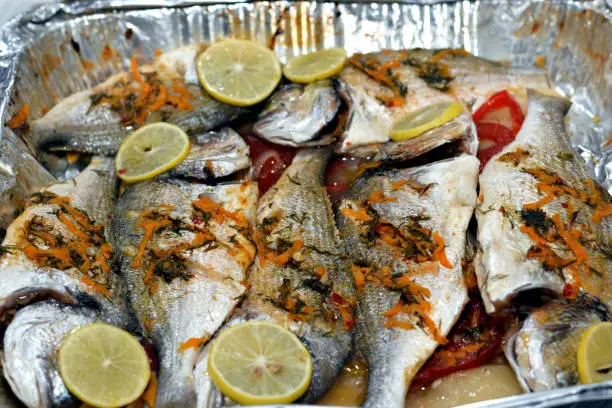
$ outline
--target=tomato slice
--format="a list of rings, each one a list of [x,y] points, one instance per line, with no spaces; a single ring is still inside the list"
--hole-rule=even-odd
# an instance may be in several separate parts
[[[261,193],[265,192],[278,181],[283,172],[291,163],[296,153],[296,149],[278,145],[266,142],[253,135],[247,134],[241,134],[243,138],[249,146],[254,175],[259,187]]]
[[[358,175],[362,171],[360,167],[362,160],[355,158],[342,156],[338,156],[329,163],[326,170],[325,181],[328,194],[332,202],[338,201],[344,194]]]
[[[489,362],[500,353],[503,334],[501,322],[486,314],[484,307],[480,298],[474,295],[470,300],[458,322],[452,330],[448,337],[449,342],[445,345],[439,347],[433,355],[424,365],[414,378],[412,385],[426,385],[440,378],[458,371],[474,368]]]
[[[477,131],[480,141],[479,149],[477,156],[481,164],[481,170],[491,158],[503,149],[503,147],[512,142],[515,137],[511,130],[504,126],[496,123],[488,122],[476,124]]]
[[[525,117],[519,103],[512,97],[508,91],[504,90],[492,95],[473,115],[474,122],[478,123],[490,112],[503,108],[508,107],[512,118],[512,130],[515,136],[517,134],[521,127]]]

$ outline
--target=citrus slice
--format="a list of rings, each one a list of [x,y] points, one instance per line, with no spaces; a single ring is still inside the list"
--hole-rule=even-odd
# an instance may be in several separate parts
[[[177,165],[186,157],[189,151],[189,139],[185,132],[175,125],[164,123],[154,123],[140,128],[125,139],[119,149],[115,162],[117,173],[120,178],[127,182],[134,182],[149,179],[168,170]]]
[[[118,407],[126,405],[138,399],[147,386],[151,374],[147,354],[136,338],[128,333],[114,326],[99,323],[95,323],[81,328],[70,334],[61,347],[59,353],[59,366],[61,376],[67,388],[77,397],[87,404],[96,407]]]
[[[212,344],[209,356],[209,372],[215,383],[223,393],[240,404],[246,405],[261,404],[280,404],[291,403],[302,395],[309,386],[312,374],[312,359],[307,349],[293,333],[274,323],[263,321],[250,321],[225,329]]]
[[[392,140],[399,141],[416,137],[427,131],[440,126],[452,120],[461,114],[463,110],[462,106],[457,102],[453,102],[447,101],[429,105],[419,110],[410,113],[392,125],[390,136]]]
[[[594,383],[612,380],[612,322],[603,322],[594,325],[585,331],[581,339],[577,355],[578,373],[582,383]]]
[[[284,76],[293,82],[302,83],[308,83],[327,78],[337,74],[342,70],[346,61],[347,57],[346,51],[341,48],[335,47],[310,53],[293,58],[286,63],[283,69]]]
[[[197,69],[200,81],[205,89],[215,98],[225,103],[237,106],[249,106],[257,103],[268,97],[277,86],[281,78],[281,66],[275,53],[261,44],[252,41],[231,39],[218,42],[210,47],[197,58]]]

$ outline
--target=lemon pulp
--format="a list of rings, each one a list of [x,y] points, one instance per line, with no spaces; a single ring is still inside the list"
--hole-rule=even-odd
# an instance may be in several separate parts
[[[299,83],[308,83],[327,78],[337,74],[341,71],[345,64],[347,57],[346,51],[341,48],[336,47],[318,51],[296,57],[288,61],[283,68],[283,73],[289,80]]]
[[[87,404],[97,407],[118,407],[126,405],[138,399],[147,386],[151,374],[148,358],[145,351],[134,336],[114,326],[100,323],[96,323],[81,328],[70,334],[61,347],[59,353],[59,366],[61,376],[67,388],[77,397]]]
[[[134,182],[149,179],[179,164],[188,154],[190,145],[188,136],[177,126],[166,123],[154,123],[140,128],[125,139],[119,149],[115,162],[116,170],[119,177],[126,182]]]
[[[397,122],[393,124],[390,135],[392,140],[399,141],[416,137],[429,130],[441,126],[454,119],[462,113],[463,109],[460,103],[453,101],[446,101],[426,106],[419,110],[409,113]]]
[[[212,344],[209,356],[209,372],[214,382],[225,395],[243,405],[262,404],[278,404],[291,403],[302,395],[309,386],[312,374],[312,359],[307,349],[295,335],[277,324],[265,321],[250,321],[229,328],[223,331]]]
[[[612,322],[603,322],[594,325],[585,331],[581,339],[577,355],[578,373],[582,383],[594,383],[612,380]]]
[[[205,89],[215,98],[228,104],[239,106],[247,106],[255,104],[267,98],[277,86],[281,78],[281,67],[275,53],[268,48],[254,41],[232,39],[219,42],[210,47],[197,58],[197,68],[199,79]]]

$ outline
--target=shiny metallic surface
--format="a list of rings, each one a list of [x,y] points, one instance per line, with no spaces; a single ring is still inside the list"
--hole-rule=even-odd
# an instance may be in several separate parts
[[[555,88],[572,99],[574,104],[568,116],[568,125],[573,145],[600,183],[612,192],[612,41],[612,8],[610,0],[558,1],[530,0],[407,0],[403,2],[349,2],[279,1],[265,2],[162,0],[88,0],[73,2],[48,4],[14,18],[5,26],[0,35],[0,119],[4,124],[26,103],[31,106],[30,119],[38,118],[62,98],[99,83],[110,75],[127,68],[132,55],[141,63],[150,61],[158,48],[165,52],[193,42],[213,42],[225,37],[253,38],[266,43],[272,43],[281,60],[313,50],[335,46],[344,47],[348,53],[375,51],[384,48],[428,48],[459,47],[486,58],[509,61],[515,67],[532,67],[545,60],[549,75]],[[612,398],[612,384],[597,384],[556,390],[470,405],[472,407],[549,407]],[[0,163],[0,169],[11,164]]]

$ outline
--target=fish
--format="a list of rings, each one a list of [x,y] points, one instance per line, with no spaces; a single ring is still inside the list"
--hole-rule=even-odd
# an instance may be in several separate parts
[[[364,407],[404,407],[407,391],[414,376],[440,344],[444,344],[450,330],[459,317],[468,299],[468,292],[462,269],[468,225],[476,203],[476,190],[479,162],[473,155],[461,156],[417,167],[396,169],[384,167],[368,170],[355,181],[340,204],[337,213],[337,221],[351,265],[357,290],[354,338],[356,353],[364,357],[368,367],[368,389]]]
[[[312,384],[298,402],[313,403],[319,400],[330,387],[343,366],[351,350],[354,298],[354,285],[334,220],[330,202],[323,185],[324,173],[331,152],[330,148],[321,149],[310,148],[300,150],[277,182],[261,198],[258,205],[256,234],[259,250],[248,279],[250,289],[224,329],[238,323],[251,320],[268,320],[279,324],[296,334],[310,352],[313,364]],[[199,358],[196,367],[196,380],[198,384],[198,406],[217,406],[223,399],[210,380],[207,370],[207,348]]]
[[[564,299],[555,299],[530,311],[516,330],[510,332],[504,350],[507,359],[514,370],[521,385],[527,392],[541,391],[580,384],[576,358],[579,345],[583,334],[590,326],[605,321],[610,321],[612,316],[609,306],[585,295],[580,295],[576,301],[569,302]]]
[[[256,135],[270,142],[293,147],[320,146],[329,144],[335,141],[334,129],[328,128],[338,113],[341,105],[341,101],[330,79],[324,79],[306,85],[298,84],[289,84],[282,87],[272,95],[253,126],[253,130]]]
[[[125,137],[140,126],[158,122],[167,122],[175,125],[188,133],[204,132],[222,126],[246,113],[248,109],[231,106],[218,101],[208,95],[193,77],[198,46],[192,46],[187,50],[179,49],[167,54],[152,64],[138,68],[133,58],[130,72],[117,73],[97,86],[73,94],[62,100],[43,116],[31,122],[29,132],[24,133],[24,137],[34,150],[63,150],[104,155],[114,155]]]
[[[100,321],[120,327],[127,327],[128,319],[124,298],[125,292],[121,279],[114,269],[108,224],[114,202],[115,186],[113,160],[96,156],[85,170],[73,180],[53,184],[30,196],[21,215],[10,224],[1,247],[0,270],[0,321],[6,329],[3,341],[2,363],[4,374],[16,396],[29,407],[52,407],[75,401],[62,382],[57,368],[57,353],[63,340],[72,330],[95,321]]]
[[[342,154],[379,161],[399,161],[414,158],[442,145],[455,141],[460,141],[464,143],[463,151],[475,154],[477,147],[476,131],[469,111],[465,108],[460,115],[449,121],[416,137],[400,141],[392,141],[389,135],[393,124],[408,115],[435,103],[451,103],[457,101],[454,96],[430,86],[411,66],[401,63],[405,58],[405,51],[386,51],[366,54],[355,54],[337,77],[337,88],[348,108],[347,116],[336,151]]]
[[[38,152],[36,158],[41,165],[52,175],[58,180],[62,181],[71,180],[84,170],[92,159],[93,155],[73,152],[62,152],[58,151],[50,152],[42,150]]]
[[[251,163],[248,144],[233,129],[226,127],[218,130],[202,133],[193,137],[189,152],[186,158],[179,164],[171,170],[170,174],[174,177],[194,178],[201,180],[207,180],[213,178],[219,178],[231,175],[241,170],[246,170],[251,167]]]
[[[256,249],[252,239],[258,193],[257,185],[249,181],[225,183],[214,186],[192,183],[166,175],[127,186],[118,200],[114,218],[115,245],[123,250],[119,255],[121,273],[127,287],[129,303],[138,322],[139,332],[151,339],[159,356],[157,407],[173,407],[194,406],[196,399],[193,377],[193,370],[199,351],[229,317],[246,291],[246,274],[255,257]]]
[[[574,298],[582,292],[609,306],[612,299],[612,292],[608,291],[612,266],[612,200],[609,194],[594,182],[585,165],[572,149],[565,125],[565,116],[571,104],[566,98],[529,89],[527,114],[521,129],[514,140],[488,162],[480,176],[480,192],[482,200],[476,211],[479,247],[475,262],[475,270],[480,291],[488,314],[501,313],[510,306],[515,297],[525,291],[546,292],[561,297]]]
[[[53,183],[57,180],[37,161],[28,148],[13,132],[10,128],[6,127],[3,131],[0,147],[0,236],[4,237],[6,229],[22,209],[28,196],[42,188]]]

